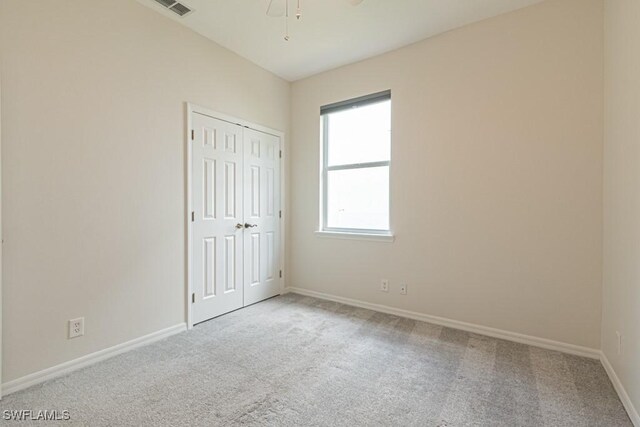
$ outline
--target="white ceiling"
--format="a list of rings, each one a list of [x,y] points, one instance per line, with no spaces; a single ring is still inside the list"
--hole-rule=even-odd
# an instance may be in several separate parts
[[[284,18],[267,17],[266,12],[269,0],[179,0],[195,11],[181,18],[163,8],[152,0],[137,0],[289,81],[294,81],[330,69],[393,50],[452,29],[537,3],[544,0],[366,0],[358,6],[352,6],[348,0],[302,0],[303,18],[297,22],[294,16],[289,17],[290,38],[288,42],[284,40],[285,30]],[[296,0],[289,0],[291,11],[295,15]]]

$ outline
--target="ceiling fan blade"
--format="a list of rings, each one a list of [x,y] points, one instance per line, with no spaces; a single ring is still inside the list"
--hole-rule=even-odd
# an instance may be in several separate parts
[[[270,0],[267,10],[266,14],[270,17],[283,17],[286,12],[286,0]]]

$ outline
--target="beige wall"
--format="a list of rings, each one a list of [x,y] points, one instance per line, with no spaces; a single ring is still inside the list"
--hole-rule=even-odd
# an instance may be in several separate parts
[[[5,382],[51,366],[185,321],[185,180],[184,101],[188,101],[287,132],[289,120],[289,84],[132,0],[67,0],[63,2],[46,0],[0,0],[0,44],[2,87],[2,184],[4,240],[4,343],[3,378]],[[86,336],[67,341],[67,320],[79,316],[86,317]]]
[[[605,135],[604,188],[604,264],[602,349],[622,382],[637,412],[640,408],[640,152],[640,2],[636,0],[606,0],[605,5]],[[622,334],[622,353],[618,356],[616,330]],[[640,421],[636,412],[636,422]]]
[[[598,349],[600,341],[602,257],[603,19],[603,3],[598,0],[551,0],[535,6],[478,23],[369,60],[334,70],[294,83],[292,90],[292,116],[290,286],[371,302]],[[392,190],[392,227],[396,235],[395,243],[348,241],[315,237],[318,224],[319,106],[391,88],[393,105]],[[378,291],[380,277],[391,280],[389,295]],[[401,296],[396,288],[402,281],[409,284],[409,295]]]

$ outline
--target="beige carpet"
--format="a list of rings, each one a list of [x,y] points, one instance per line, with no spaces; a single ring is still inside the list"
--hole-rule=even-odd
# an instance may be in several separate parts
[[[60,425],[121,426],[214,426],[221,425],[328,426],[628,426],[632,424],[599,362],[325,301],[287,294],[207,322],[189,331],[38,386],[7,396],[0,403],[0,410],[68,410],[70,419]],[[50,426],[59,423],[38,421],[31,424]]]

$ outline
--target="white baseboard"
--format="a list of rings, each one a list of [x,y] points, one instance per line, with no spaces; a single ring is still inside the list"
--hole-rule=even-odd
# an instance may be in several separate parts
[[[300,288],[290,287],[286,291],[298,294],[341,303],[380,312],[452,328],[533,346],[589,358],[596,359],[600,359],[601,354],[600,350],[551,340],[493,328],[445,318],[425,314],[367,302],[332,295]]]
[[[135,349],[176,334],[186,330],[186,323],[182,323],[129,341],[81,357],[22,377],[2,384],[1,390],[3,395],[7,395],[54,378],[61,376],[131,350]]]
[[[605,354],[602,351],[601,356],[601,362],[605,369],[610,379],[634,426],[640,427],[640,416],[638,412],[626,391],[623,385]]]

